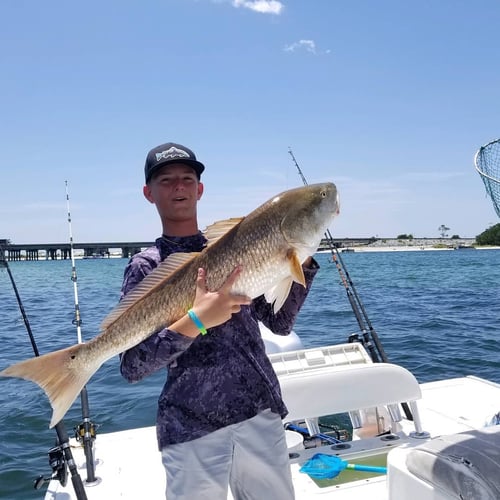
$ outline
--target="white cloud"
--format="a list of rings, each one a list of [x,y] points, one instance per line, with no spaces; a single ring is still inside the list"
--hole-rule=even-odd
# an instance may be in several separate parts
[[[232,0],[232,5],[237,8],[241,7],[249,9],[259,13],[279,15],[283,10],[284,6],[280,1],[274,0]]]
[[[298,50],[306,50],[306,51],[311,53],[316,54],[316,45],[314,41],[312,40],[300,40],[297,42],[295,42],[287,46],[286,45],[284,51],[290,52],[294,52]]]

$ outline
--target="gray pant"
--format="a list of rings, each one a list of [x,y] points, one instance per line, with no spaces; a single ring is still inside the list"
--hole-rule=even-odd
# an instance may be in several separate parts
[[[251,419],[216,431],[199,439],[165,447],[162,451],[162,459],[167,475],[166,500],[226,500],[228,496],[228,484],[235,500],[292,500],[294,496],[284,430],[280,416],[266,410]]]

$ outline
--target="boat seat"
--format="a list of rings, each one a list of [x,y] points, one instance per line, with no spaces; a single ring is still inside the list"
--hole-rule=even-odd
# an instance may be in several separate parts
[[[413,448],[391,450],[388,456],[388,478],[389,498],[398,498],[398,492],[405,491],[407,500],[448,500],[461,498],[465,499],[498,500],[500,496],[500,426],[493,426],[435,438]]]
[[[496,426],[439,437],[419,446],[411,451],[407,456],[406,463],[409,472],[458,498],[464,498],[488,500],[498,500],[500,496],[500,426]]]
[[[410,372],[401,366],[387,363],[368,363],[358,365],[313,367],[309,370],[289,373],[281,373],[279,377],[283,398],[288,409],[287,421],[292,421],[318,417],[346,412],[371,408],[378,406],[408,402],[414,414],[416,427],[420,425],[415,401],[421,398],[421,392],[418,382]]]

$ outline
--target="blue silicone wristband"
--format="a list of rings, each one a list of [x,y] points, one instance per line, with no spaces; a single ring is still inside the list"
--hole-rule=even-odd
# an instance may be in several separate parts
[[[207,331],[205,327],[201,321],[192,309],[188,309],[187,313],[190,318],[199,330],[202,335],[208,334],[207,333]]]

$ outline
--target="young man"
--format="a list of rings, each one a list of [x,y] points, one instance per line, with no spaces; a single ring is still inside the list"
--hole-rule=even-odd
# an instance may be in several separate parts
[[[196,296],[192,309],[194,316],[186,315],[123,354],[121,358],[121,373],[130,382],[137,381],[157,370],[167,368],[168,376],[160,396],[157,417],[157,438],[167,476],[167,500],[227,500],[229,485],[234,499],[289,500],[294,498],[284,431],[281,419],[287,414],[276,375],[266,354],[258,325],[259,320],[277,334],[286,335],[290,333],[297,314],[306,297],[318,266],[312,258],[303,264],[307,287],[294,283],[289,296],[276,315],[263,296],[252,301],[249,297],[228,293],[241,270],[238,266],[218,291],[207,290],[204,269],[199,270],[196,285]],[[197,225],[197,203],[205,189],[199,178],[205,167],[186,146],[168,142],[151,150],[146,157],[144,196],[157,208],[162,224],[162,235],[153,246],[133,256],[125,270],[122,292],[123,297],[169,255],[176,252],[200,252],[207,243]],[[200,322],[208,331],[206,335],[200,335]]]

